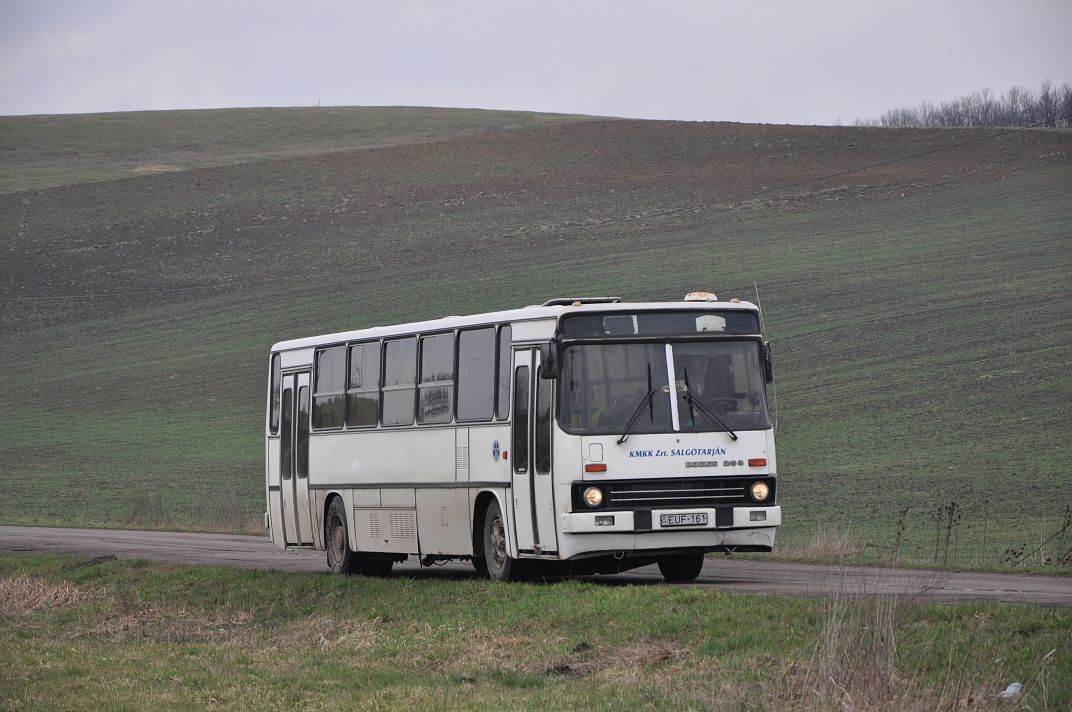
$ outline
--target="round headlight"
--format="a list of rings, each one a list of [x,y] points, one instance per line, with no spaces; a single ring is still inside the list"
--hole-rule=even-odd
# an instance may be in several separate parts
[[[768,498],[770,491],[769,485],[762,481],[758,481],[753,483],[750,489],[750,494],[753,499],[758,502],[764,501]]]
[[[597,487],[589,487],[584,490],[583,497],[586,504],[590,507],[597,507],[601,505],[603,501],[603,493],[601,489]]]

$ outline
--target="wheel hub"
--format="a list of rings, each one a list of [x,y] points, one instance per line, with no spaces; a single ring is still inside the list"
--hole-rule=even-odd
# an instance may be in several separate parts
[[[496,568],[500,568],[505,564],[506,556],[506,550],[505,531],[501,517],[496,516],[492,521],[490,536],[490,555],[495,564]]]
[[[344,540],[343,529],[338,518],[331,519],[331,541],[332,551],[337,560],[341,560],[343,553]]]

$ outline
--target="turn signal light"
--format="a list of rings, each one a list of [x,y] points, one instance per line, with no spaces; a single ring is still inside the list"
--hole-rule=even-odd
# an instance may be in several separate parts
[[[748,465],[752,467],[763,467],[767,465],[767,461],[766,458],[752,458],[748,460]]]
[[[597,463],[593,464],[585,464],[585,472],[607,472],[607,465],[604,463]]]

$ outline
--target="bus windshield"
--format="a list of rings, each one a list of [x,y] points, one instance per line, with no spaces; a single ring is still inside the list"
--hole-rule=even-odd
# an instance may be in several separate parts
[[[756,339],[651,343],[577,344],[567,346],[563,351],[558,417],[561,427],[572,434],[623,434],[631,418],[637,417],[631,433],[700,432],[769,429],[760,345]],[[655,393],[638,415],[637,410],[650,389]]]

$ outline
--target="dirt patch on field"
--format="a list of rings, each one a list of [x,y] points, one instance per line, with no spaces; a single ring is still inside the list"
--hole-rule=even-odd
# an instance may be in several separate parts
[[[0,579],[0,616],[22,615],[40,610],[71,607],[101,598],[98,590],[78,587],[68,582],[54,584],[32,577],[18,576],[13,578]]]
[[[128,612],[118,612],[107,616],[91,630],[94,636],[119,640],[138,640],[155,643],[187,643],[210,642],[218,644],[244,644],[253,638],[248,626],[252,617],[246,612],[237,610],[209,614],[202,611],[186,609],[165,609],[155,605]]]
[[[670,642],[651,639],[642,639],[622,645],[603,648],[594,647],[585,642],[578,643],[566,658],[557,661],[547,668],[546,673],[553,676],[582,675],[598,675],[615,683],[634,684],[642,677],[648,679],[660,669],[690,656],[690,651]]]
[[[134,166],[129,169],[132,173],[145,175],[146,174],[151,174],[175,172],[184,170],[183,166],[155,163],[148,163],[144,164],[139,164]]]
[[[546,641],[537,642],[525,636],[512,636],[481,628],[463,635],[463,640],[457,644],[452,655],[440,666],[447,672],[466,674],[476,674],[487,670],[510,671],[522,671],[538,666],[545,666],[551,663],[550,658],[541,656],[539,652],[550,647]]]

